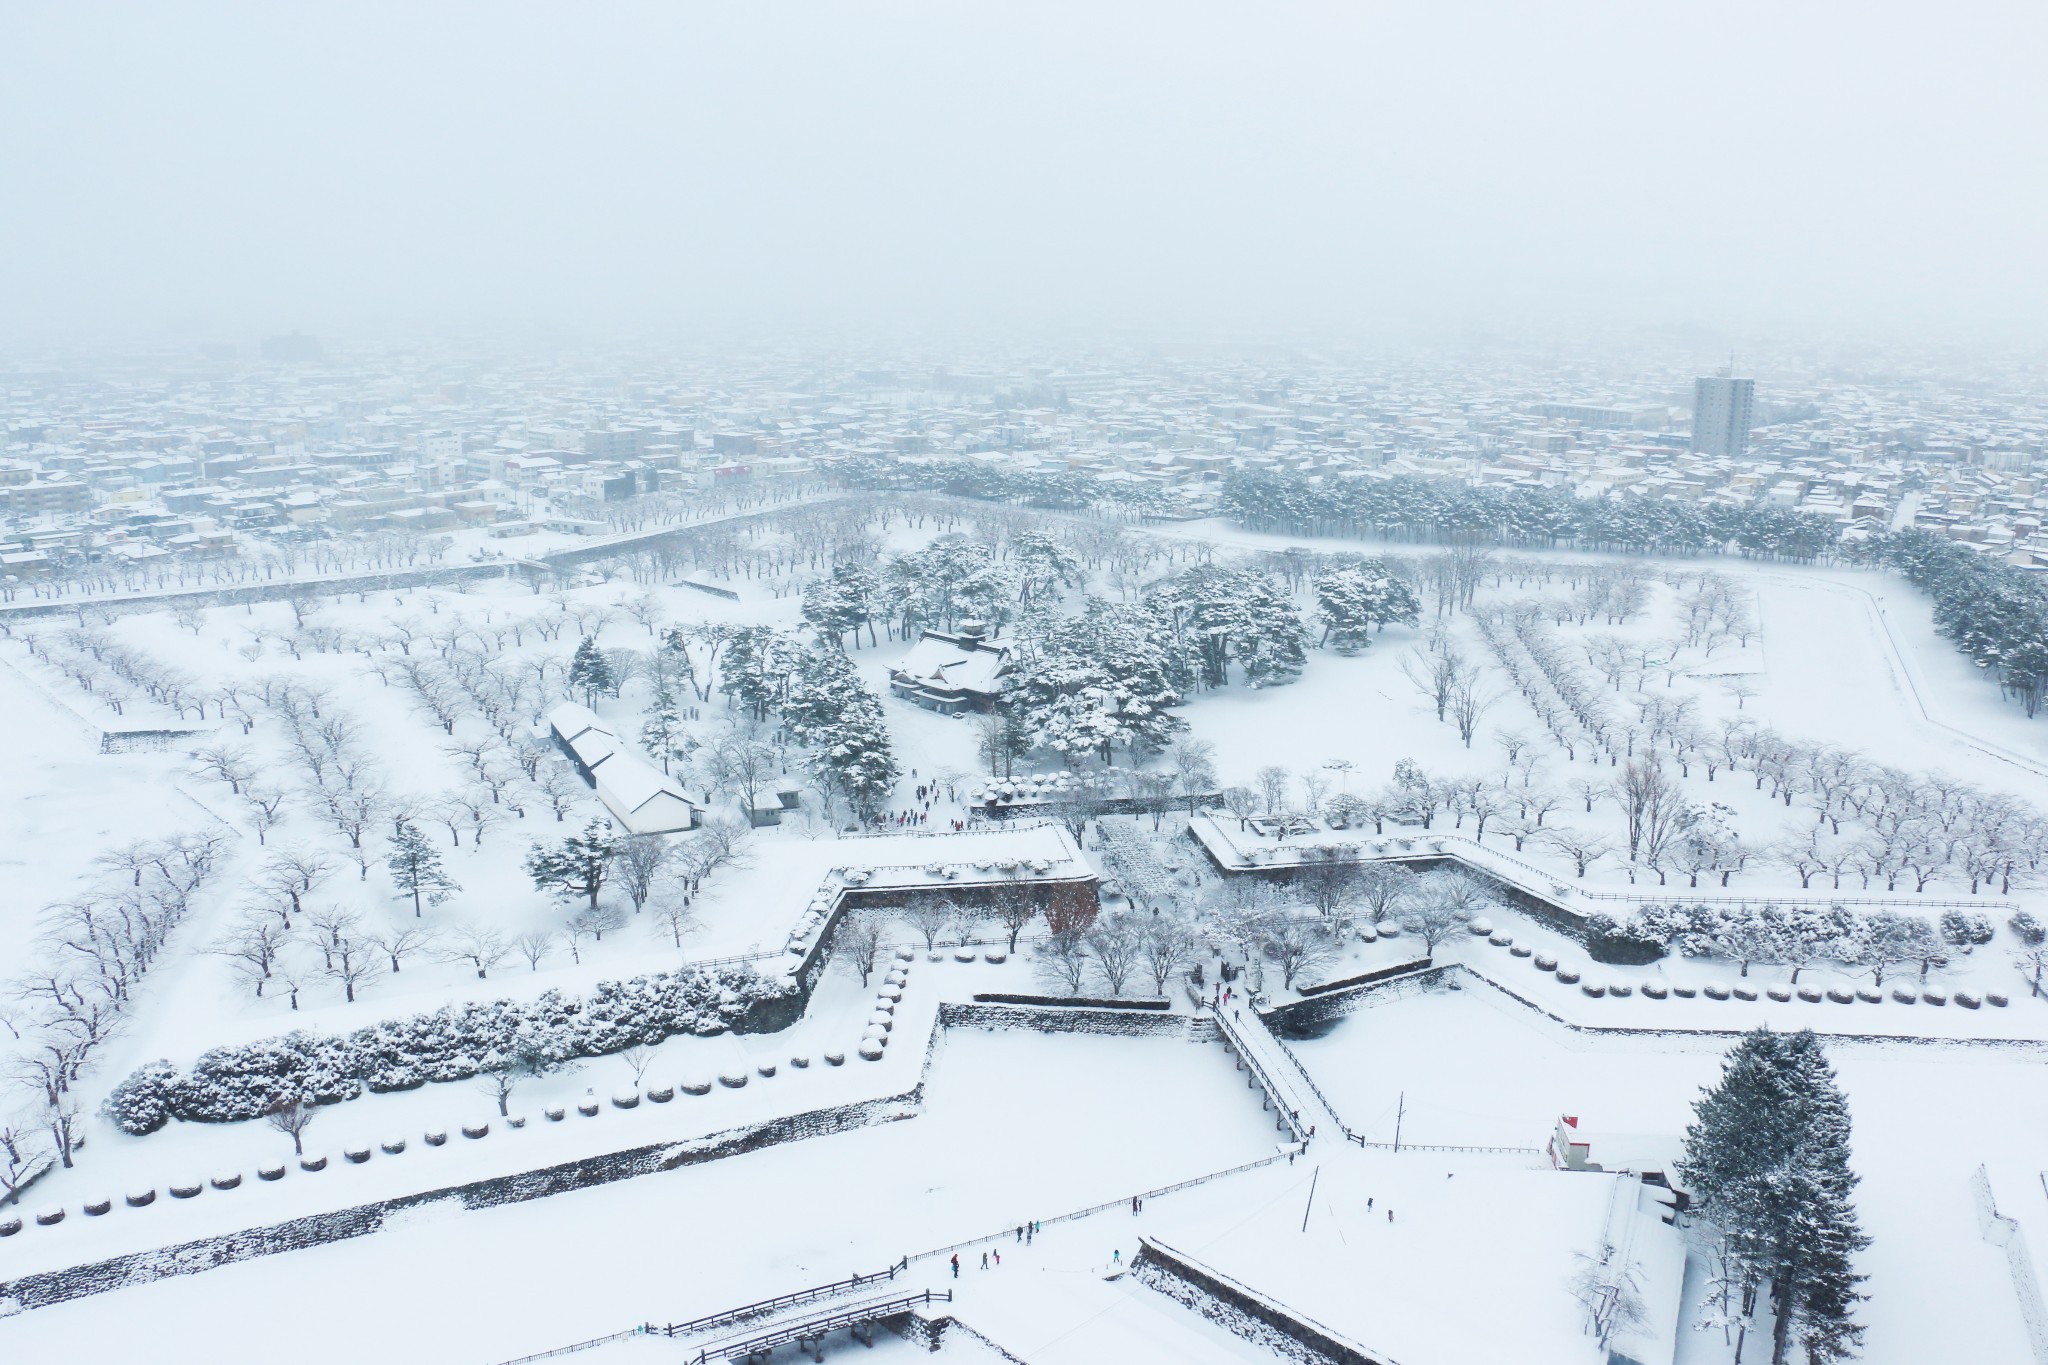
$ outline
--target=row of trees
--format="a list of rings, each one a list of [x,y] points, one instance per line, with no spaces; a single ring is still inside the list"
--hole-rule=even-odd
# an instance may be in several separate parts
[[[1744,554],[1809,562],[1835,552],[1838,528],[1831,518],[1771,507],[1748,508],[1621,496],[1583,498],[1570,488],[1475,488],[1456,481],[1407,475],[1340,479],[1264,470],[1238,470],[1225,477],[1221,502],[1226,514],[1257,530],[1552,548],[1567,547],[1647,553],[1704,553],[1734,545]]]
[[[11,1202],[17,1192],[54,1162],[68,1168],[80,1136],[79,1081],[99,1047],[117,1032],[136,989],[158,959],[202,888],[216,871],[227,842],[220,834],[203,832],[129,843],[96,858],[105,876],[78,896],[45,908],[40,918],[41,948],[35,960],[0,985],[0,1025],[7,1035],[0,1052],[0,1202]]]
[[[1934,599],[1936,629],[1997,680],[2005,694],[2018,699],[2030,718],[2038,714],[2048,696],[2048,594],[2036,575],[1998,560],[1972,546],[1929,531],[1913,529],[1873,538],[1857,548],[1861,558],[1896,570]]]

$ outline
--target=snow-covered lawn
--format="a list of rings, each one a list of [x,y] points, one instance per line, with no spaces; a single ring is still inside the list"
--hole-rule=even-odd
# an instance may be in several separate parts
[[[499,1360],[624,1329],[639,1321],[676,1321],[888,1264],[904,1254],[1040,1219],[1271,1154],[1275,1132],[1219,1046],[1208,1044],[958,1030],[946,1040],[935,1066],[927,1112],[913,1119],[485,1212],[431,1209],[372,1237],[276,1256],[37,1311],[0,1326],[0,1340],[27,1358],[90,1339],[96,1358],[216,1359],[223,1332],[248,1341],[286,1335],[302,1360],[425,1359]],[[334,1330],[304,1332],[307,1295],[317,1285],[344,1285],[352,1309]],[[1113,1218],[1074,1225],[1102,1261],[1113,1244],[1134,1252],[1128,1225]],[[906,1286],[941,1288],[946,1266],[935,1259],[914,1264]]]

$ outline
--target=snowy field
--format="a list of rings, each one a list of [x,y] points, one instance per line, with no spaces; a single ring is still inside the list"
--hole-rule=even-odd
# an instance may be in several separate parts
[[[871,890],[944,885],[926,869],[1006,860],[1113,878],[1134,848],[1173,868],[1169,898],[1201,911],[1198,963],[1213,973],[1223,887],[1182,832],[1186,810],[1071,836],[1051,824],[987,830],[963,798],[990,763],[983,727],[888,695],[902,640],[850,638],[853,674],[877,695],[901,772],[860,838],[775,721],[746,724],[705,667],[686,681],[673,727],[676,780],[716,814],[738,809],[702,757],[737,737],[757,746],[766,781],[802,789],[798,808],[636,908],[615,879],[594,907],[535,887],[525,856],[606,814],[536,724],[547,706],[574,695],[642,750],[656,702],[647,674],[580,696],[566,674],[581,637],[624,661],[648,655],[668,627],[802,626],[797,580],[732,580],[737,601],[670,584],[595,582],[539,596],[516,582],[123,616],[85,630],[57,620],[0,641],[0,697],[14,721],[0,962],[16,973],[66,950],[60,906],[119,902],[127,844],[205,837],[217,842],[208,876],[77,1080],[79,1151],[24,1199],[72,1216],[0,1241],[0,1279],[633,1147],[687,1142],[778,1116],[909,1092],[941,1000],[1064,988],[1024,950],[1003,963],[931,961],[911,920],[881,911],[888,941],[918,947],[884,1059],[854,1056],[877,1000],[842,959],[828,970],[800,1023],[774,1034],[669,1037],[630,1062],[610,1055],[519,1085],[504,1119],[474,1080],[433,1083],[321,1107],[305,1140],[330,1167],[263,1184],[251,1173],[290,1154],[290,1140],[259,1119],[122,1133],[98,1105],[135,1067],[303,1031],[321,1038],[470,1001],[533,1001],[709,959],[749,958],[780,974],[795,919],[860,868]],[[364,1306],[345,1331],[304,1345],[311,1358],[498,1359],[879,1268],[908,1253],[1272,1154],[1273,1122],[1215,1044],[958,1032],[941,1046],[923,1112],[898,1122],[491,1212],[422,1211],[369,1238],[157,1283],[0,1322],[0,1342],[36,1354],[85,1332],[105,1359],[207,1338],[225,1321],[254,1338],[293,1330],[308,1282],[343,1284]],[[1823,824],[1810,790],[1702,757],[1715,735],[1767,730],[1898,770],[1901,783],[2048,806],[2048,739],[1931,630],[1928,604],[1893,578],[1718,559],[1654,565],[1628,621],[1551,621],[1568,666],[1621,717],[1697,731],[1674,792],[1714,814],[1743,856],[1703,871],[1600,857],[1582,875],[1544,835],[1510,827],[1515,792],[1548,792],[1543,821],[1620,839],[1616,764],[1555,743],[1478,628],[1480,614],[1567,588],[1487,579],[1469,610],[1385,629],[1357,656],[1311,649],[1298,681],[1196,690],[1177,711],[1212,751],[1214,786],[1261,788],[1268,816],[1382,791],[1400,762],[1498,797],[1487,828],[1446,805],[1431,827],[1560,884],[1606,897],[1794,896],[1801,876],[1778,852]],[[2006,1212],[2048,1230],[2048,1202],[2027,1146],[2047,1116],[2031,1082],[2048,1017],[2009,958],[2011,906],[2042,909],[2031,866],[1973,893],[1954,860],[1928,875],[1918,901],[1994,905],[1995,940],[1884,983],[2009,996],[2006,1007],[1644,997],[1641,986],[1790,988],[1787,966],[1675,955],[1639,968],[1591,964],[1582,945],[1515,910],[1493,908],[1495,929],[1630,998],[1598,998],[1483,937],[1457,933],[1434,954],[1493,980],[1364,1009],[1297,1049],[1346,1124],[1379,1142],[1542,1147],[1561,1112],[1611,1131],[1678,1136],[1735,1031],[1752,1026],[1967,1040],[1980,1045],[1832,1044],[1854,1113],[1873,1362],[2016,1358],[2022,1342],[2002,1256],[1980,1239],[1968,1179],[1982,1163]],[[1412,1365],[1479,1359],[1591,1360],[1566,1278],[1606,1225],[1612,1179],[1552,1175],[1539,1157],[1334,1150],[1327,1134],[1310,1157],[1164,1198],[1139,1219],[1109,1215],[1057,1227],[998,1269],[967,1264],[958,1315],[1031,1363],[1268,1358],[1116,1272],[1143,1230]],[[1433,640],[1474,662],[1489,703],[1468,744],[1409,676]],[[1701,568],[1722,575],[1745,629],[1675,656],[1668,646]],[[281,911],[280,859],[310,865],[287,962],[259,979],[235,944]],[[401,817],[427,835],[454,886],[418,913],[384,856]],[[306,753],[317,731],[331,768],[382,797],[357,832],[307,798],[261,811],[261,794],[336,786]],[[1298,986],[1413,960],[1417,938],[1350,933]],[[1804,889],[1876,898],[1916,913],[1913,872],[1843,865]],[[1132,756],[1039,751],[1005,762],[1018,773],[1075,770],[1130,790]],[[337,973],[308,924],[404,955]],[[129,1211],[123,1193],[234,1174],[242,1187]],[[101,730],[196,727],[163,752],[100,753]],[[751,1083],[619,1110],[611,1095],[744,1074]],[[1203,525],[1135,534],[1275,550],[1296,542]],[[153,684],[75,681],[95,649],[134,661]],[[1868,986],[1868,970],[1823,959],[1800,968],[1799,986]],[[1686,1332],[1680,1360],[1723,1361],[1719,1337]],[[938,929],[938,942],[1001,934],[973,918]],[[352,1164],[340,1152],[401,1138],[408,1150]],[[917,551],[936,531],[895,527],[884,550]],[[661,1358],[662,1345],[632,1340],[592,1359]],[[1152,993],[1145,972],[1078,992]],[[1537,1011],[1592,1029],[1669,1030],[1656,1038],[1572,1032]],[[912,1287],[952,1280],[936,1259],[912,1265]],[[1217,810],[1228,839],[1280,847]],[[236,789],[202,755],[232,750]],[[1358,827],[1288,841],[1352,842]],[[1601,656],[1638,663],[1603,679]]]
[[[624,1329],[640,1321],[674,1321],[885,1266],[899,1257],[1271,1154],[1274,1132],[1216,1045],[956,1031],[942,1047],[926,1111],[914,1118],[544,1200],[480,1212],[419,1212],[402,1229],[38,1311],[0,1327],[9,1349],[31,1357],[89,1337],[99,1359],[214,1360],[225,1322],[244,1340],[291,1334],[307,1361],[503,1359]],[[360,1286],[360,1307],[340,1332],[303,1333],[304,1287],[317,1282]],[[1136,1250],[1130,1219],[1074,1224],[1093,1262]],[[944,1288],[944,1262],[915,1262],[906,1286]]]
[[[1857,1200],[1874,1245],[1859,1264],[1870,1277],[1868,1362],[1897,1365],[1934,1359],[2021,1361],[2029,1350],[2002,1252],[1981,1239],[1969,1182],[1979,1164],[1990,1164],[2003,1211],[2030,1218],[2029,1236],[2048,1236],[2048,1211],[2040,1197],[2036,1138],[2048,1116],[2035,1057],[1911,1046],[1836,1043],[1829,1050],[1849,1096],[1855,1127],[1853,1164],[1863,1177]],[[1596,1133],[1679,1135],[1701,1088],[1718,1076],[1722,1046],[1676,1038],[1616,1039],[1571,1033],[1484,990],[1433,993],[1358,1011],[1295,1049],[1346,1121],[1375,1141],[1391,1141],[1398,1111],[1404,1143],[1544,1146],[1560,1115],[1573,1114]],[[1375,1154],[1389,1178],[1432,1189],[1450,1170],[1463,1187],[1472,1157],[1420,1152]],[[1691,1361],[1722,1361],[1717,1334],[1688,1334]],[[1396,1358],[1407,1359],[1391,1338],[1381,1337]]]

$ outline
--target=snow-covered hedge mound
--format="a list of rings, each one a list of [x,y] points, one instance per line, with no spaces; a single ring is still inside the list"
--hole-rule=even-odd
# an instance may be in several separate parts
[[[107,1115],[126,1132],[139,1135],[155,1131],[171,1119],[221,1123],[258,1117],[282,1100],[334,1103],[364,1093],[410,1089],[431,1081],[455,1081],[475,1077],[493,1057],[536,1051],[561,1059],[602,1056],[678,1034],[715,1034],[741,1021],[756,1003],[779,996],[784,988],[746,967],[652,974],[600,985],[580,1000],[552,990],[529,1002],[505,1000],[470,1002],[363,1028],[344,1036],[323,1037],[301,1032],[207,1052],[184,1074],[166,1060],[145,1064],[120,1083],[107,1100]]]

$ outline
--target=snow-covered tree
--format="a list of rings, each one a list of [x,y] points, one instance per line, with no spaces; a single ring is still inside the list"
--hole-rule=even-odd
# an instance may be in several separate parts
[[[414,905],[416,917],[420,917],[426,904],[441,905],[462,888],[446,872],[437,848],[411,821],[402,821],[389,841],[390,847],[387,864],[402,899],[410,899]]]
[[[535,844],[526,858],[525,867],[536,888],[565,898],[587,897],[590,909],[597,908],[599,894],[610,878],[613,863],[619,852],[620,840],[610,832],[607,822],[592,819],[579,835],[570,836],[551,849]]]
[[[593,706],[596,696],[612,694],[619,686],[613,662],[595,643],[591,637],[585,636],[578,645],[570,664],[567,681],[571,689],[582,693],[586,706]]]
[[[1852,1318],[1864,1277],[1854,1272],[1854,1256],[1870,1244],[1858,1223],[1852,1199],[1857,1178],[1849,1169],[1850,1125],[1847,1105],[1819,1042],[1810,1030],[1785,1035],[1761,1029],[1744,1036],[1730,1053],[1720,1082],[1702,1096],[1686,1138],[1680,1171],[1693,1194],[1698,1214],[1717,1228],[1740,1298],[1739,1321],[1748,1321],[1767,1291],[1773,1306],[1773,1362],[1783,1362],[1794,1344],[1804,1349],[1810,1362],[1833,1362],[1853,1356],[1864,1331]]]
[[[1230,666],[1235,662],[1245,683],[1256,688],[1293,682],[1305,664],[1306,633],[1292,599],[1261,572],[1202,565],[1187,569],[1154,591],[1147,602],[1166,625],[1173,647],[1190,661],[1202,686],[1227,686]]]
[[[1315,579],[1318,613],[1324,630],[1320,642],[1342,654],[1356,653],[1370,646],[1372,633],[1388,624],[1417,625],[1420,617],[1420,603],[1407,582],[1390,574],[1378,560],[1367,560],[1356,565],[1331,569]]]
[[[866,817],[879,809],[900,775],[880,701],[859,677],[858,670],[846,656],[834,650],[817,649],[804,652],[796,660],[781,714],[792,737],[809,751],[809,769],[821,784],[843,797],[854,810]]]
[[[1166,649],[1154,618],[1145,611],[1091,598],[1078,616],[1056,625],[1004,680],[1002,707],[1036,742],[1064,754],[1097,753],[1106,764],[1118,746],[1135,753],[1156,752],[1187,724],[1168,710],[1183,701],[1168,675]]]
[[[882,596],[881,582],[872,570],[859,565],[841,565],[834,569],[829,577],[808,583],[803,590],[802,615],[822,639],[829,640],[835,648],[844,648],[844,636],[852,632],[857,646],[859,630],[864,626],[869,630],[871,647],[875,642],[873,624]]]
[[[682,745],[687,736],[681,718],[681,706],[668,679],[663,677],[657,681],[640,734],[640,743],[648,752],[657,756],[665,773],[670,771],[671,761],[683,756]]]

